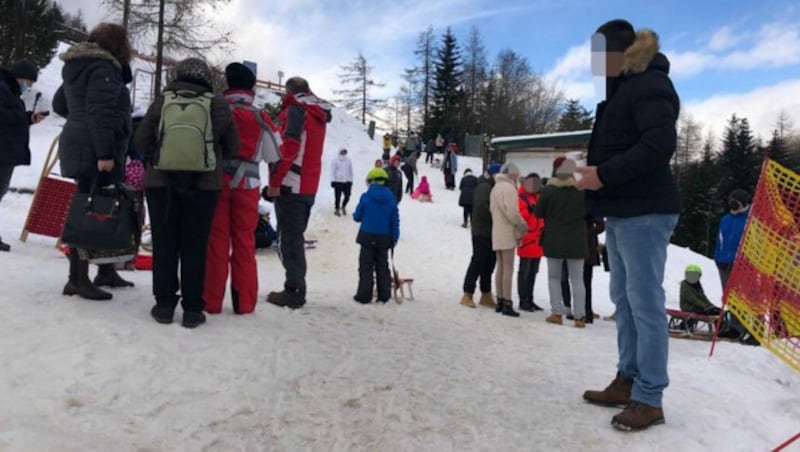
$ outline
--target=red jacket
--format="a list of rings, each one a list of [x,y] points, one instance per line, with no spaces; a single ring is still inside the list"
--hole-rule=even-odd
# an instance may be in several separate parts
[[[534,211],[536,205],[539,199],[539,193],[533,194],[526,193],[522,187],[519,191],[518,203],[521,216],[527,222],[528,228],[528,233],[522,238],[522,245],[517,248],[517,255],[522,258],[540,258],[544,256],[544,252],[540,242],[541,235],[544,227],[544,220],[536,217]]]
[[[280,130],[282,141],[279,160],[270,164],[270,187],[290,189],[293,194],[315,195],[318,189],[321,171],[323,150],[327,124],[331,119],[331,105],[310,93],[301,93],[284,97],[283,108],[278,118],[281,125]]]
[[[277,156],[280,138],[278,134],[278,130],[267,113],[253,107],[254,93],[248,90],[229,90],[225,92],[225,97],[231,105],[233,118],[236,125],[240,140],[239,152],[234,159],[225,161],[223,175],[224,186],[229,188],[246,189],[253,189],[260,188],[259,170],[258,165],[262,160],[269,161],[270,156]]]

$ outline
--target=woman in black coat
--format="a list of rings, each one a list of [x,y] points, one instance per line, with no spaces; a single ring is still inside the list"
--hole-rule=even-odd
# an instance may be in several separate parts
[[[471,220],[475,189],[478,183],[478,179],[472,173],[471,169],[466,169],[459,185],[460,194],[459,201],[459,205],[463,207],[463,212],[464,220],[462,224],[462,228],[467,228]]]
[[[75,179],[80,193],[89,193],[96,180],[98,187],[121,182],[127,148],[131,132],[130,95],[125,85],[131,81],[130,59],[132,53],[126,30],[119,25],[103,23],[92,30],[87,41],[74,46],[59,56],[64,62],[62,73],[62,83],[53,100],[53,110],[67,119],[59,140],[59,154],[62,176]],[[93,283],[88,277],[88,261],[81,260],[77,249],[71,248],[69,279],[63,291],[64,295],[78,295],[85,299],[98,300],[108,300],[112,298],[111,294],[102,290],[99,286],[119,287],[134,286],[129,282],[124,280],[117,274],[113,264],[104,264],[99,266],[98,274]]]

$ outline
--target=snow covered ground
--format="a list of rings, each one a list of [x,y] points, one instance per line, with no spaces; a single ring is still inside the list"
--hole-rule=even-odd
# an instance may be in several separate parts
[[[126,273],[138,287],[115,292],[114,301],[99,303],[60,296],[67,272],[67,260],[56,252],[53,239],[32,236],[25,245],[16,241],[32,198],[28,195],[9,194],[0,207],[0,229],[13,251],[0,254],[0,363],[0,451],[240,451],[353,450],[382,451],[529,450],[646,451],[767,450],[800,430],[799,376],[763,349],[722,343],[711,360],[706,342],[671,339],[671,385],[665,396],[666,424],[638,434],[621,434],[608,425],[615,410],[586,405],[580,398],[585,388],[604,388],[616,370],[615,324],[601,320],[583,330],[546,324],[542,312],[511,320],[486,309],[469,310],[458,305],[464,272],[470,256],[470,233],[462,228],[456,192],[446,192],[440,172],[420,164],[431,183],[435,203],[424,204],[405,198],[401,205],[401,238],[395,262],[402,276],[415,278],[416,302],[362,306],[352,301],[357,279],[356,225],[351,219],[334,217],[327,165],[341,147],[348,147],[356,165],[353,209],[364,186],[361,180],[380,153],[380,145],[367,139],[359,122],[337,110],[326,141],[324,176],[307,236],[321,240],[316,250],[309,250],[309,291],[307,308],[292,313],[261,302],[253,316],[236,317],[230,307],[197,330],[156,324],[148,315],[152,302],[150,272]],[[712,262],[680,248],[671,247],[665,284],[671,305],[676,306],[683,266],[697,262],[705,269],[704,284],[713,301],[722,295]],[[283,273],[275,253],[258,254],[260,294],[280,288]],[[596,310],[605,316],[614,311],[608,299],[608,275],[598,270],[594,284]],[[33,149],[39,161],[58,126],[54,118],[34,130]],[[16,172],[14,184],[33,188],[40,167]],[[544,271],[536,283],[536,302],[548,306]],[[458,167],[479,170],[478,160],[462,159]]]

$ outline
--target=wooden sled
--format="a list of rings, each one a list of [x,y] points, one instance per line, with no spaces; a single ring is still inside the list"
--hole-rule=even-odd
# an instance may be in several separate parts
[[[393,288],[393,298],[397,304],[402,304],[403,301],[407,299],[407,300],[414,301],[413,286],[414,279],[410,278],[393,278],[392,284]],[[406,289],[408,292],[408,296],[406,296]]]

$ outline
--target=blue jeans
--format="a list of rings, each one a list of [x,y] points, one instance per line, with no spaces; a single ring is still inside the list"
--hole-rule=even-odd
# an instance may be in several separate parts
[[[653,214],[629,218],[608,217],[606,225],[606,238],[610,264],[610,297],[616,308],[616,321],[618,332],[619,372],[628,381],[633,381],[632,400],[656,407],[661,407],[663,391],[669,384],[667,371],[668,353],[668,334],[663,285],[668,243],[678,220],[678,215]]]

